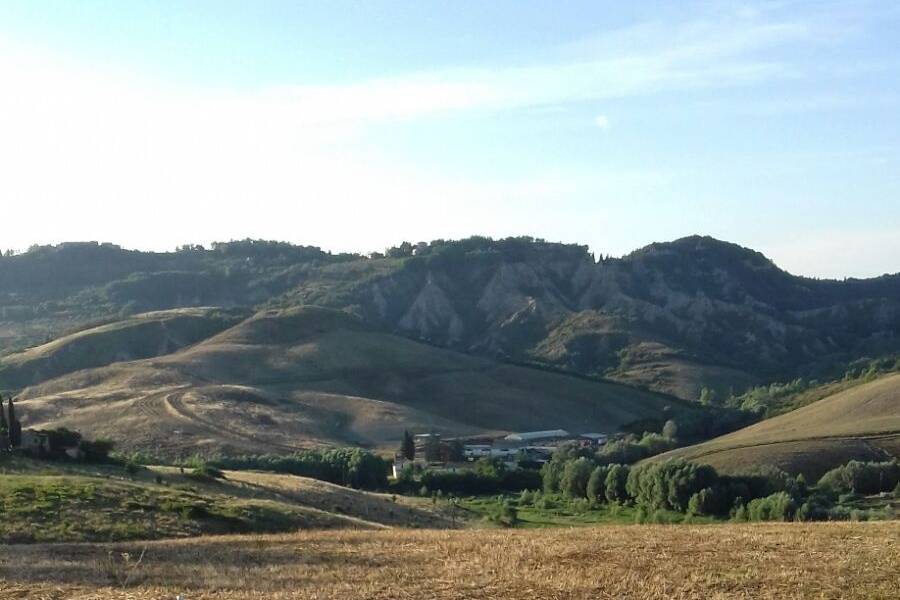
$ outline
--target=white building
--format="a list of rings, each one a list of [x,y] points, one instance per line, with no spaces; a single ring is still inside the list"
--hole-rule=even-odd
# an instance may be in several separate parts
[[[569,432],[561,429],[551,430],[515,433],[508,435],[503,439],[510,442],[527,443],[531,444],[540,441],[545,441],[571,438],[572,436]]]

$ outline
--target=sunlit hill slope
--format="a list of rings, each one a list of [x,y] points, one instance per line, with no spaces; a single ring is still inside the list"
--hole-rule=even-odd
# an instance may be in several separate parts
[[[74,372],[28,388],[21,393],[21,410],[27,425],[43,427],[68,426],[89,436],[111,438],[122,448],[167,455],[220,451],[237,452],[285,451],[321,443],[379,446],[399,440],[404,429],[431,429],[459,434],[563,427],[575,431],[610,431],[639,418],[660,416],[676,399],[618,384],[587,379],[501,363],[423,344],[371,328],[355,317],[340,311],[308,307],[287,310],[262,312],[206,340],[168,355]]]

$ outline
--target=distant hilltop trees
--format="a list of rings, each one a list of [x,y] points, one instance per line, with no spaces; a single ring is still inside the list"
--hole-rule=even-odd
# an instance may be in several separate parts
[[[496,253],[512,258],[525,259],[532,255],[544,254],[548,252],[593,259],[587,245],[556,243],[529,236],[521,236],[498,239],[481,236],[474,236],[458,240],[449,240],[439,239],[428,242],[421,241],[414,244],[406,241],[385,250],[384,254],[378,253],[369,254],[370,258],[401,258],[413,256],[422,256],[454,254],[463,254],[475,252]]]

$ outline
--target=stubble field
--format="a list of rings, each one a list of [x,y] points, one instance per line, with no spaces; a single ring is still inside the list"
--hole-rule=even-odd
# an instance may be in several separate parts
[[[900,521],[875,523],[759,524],[690,526],[634,525],[567,529],[442,531],[438,530],[322,531],[283,535],[212,537],[153,543],[7,546],[0,549],[0,598],[85,599],[171,599],[181,592],[187,600],[266,598],[362,599],[379,598],[515,599],[528,598],[897,598],[900,591]]]

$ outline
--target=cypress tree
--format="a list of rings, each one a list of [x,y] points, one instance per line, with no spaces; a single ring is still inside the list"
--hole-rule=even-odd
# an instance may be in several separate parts
[[[21,425],[15,415],[14,403],[11,397],[8,402],[8,423],[10,444],[13,448],[18,447],[21,443]]]
[[[0,452],[9,450],[9,429],[6,417],[4,408],[2,395],[0,395],[0,436],[5,436],[5,443],[0,446]]]
[[[408,430],[405,429],[401,446],[401,455],[408,460],[414,460],[415,456],[415,443],[413,437]]]
[[[3,404],[3,399],[1,394],[0,396],[0,433],[9,431],[9,427],[7,421]]]

